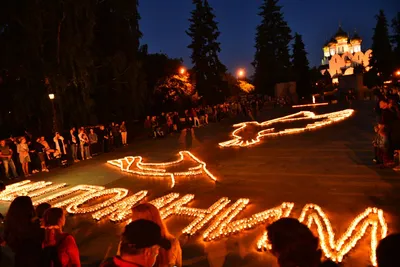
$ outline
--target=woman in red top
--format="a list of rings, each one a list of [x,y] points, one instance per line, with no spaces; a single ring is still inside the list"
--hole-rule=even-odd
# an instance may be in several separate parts
[[[45,238],[43,243],[44,257],[44,262],[43,266],[54,267],[80,267],[79,251],[74,238],[72,235],[63,232],[62,229],[65,224],[65,216],[63,210],[60,208],[50,208],[44,213],[43,220],[43,225],[45,229]]]

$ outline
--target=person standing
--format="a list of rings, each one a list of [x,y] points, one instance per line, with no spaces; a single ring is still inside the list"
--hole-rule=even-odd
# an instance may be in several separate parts
[[[76,131],[75,127],[73,127],[70,129],[70,133],[69,140],[68,140],[71,150],[71,155],[74,162],[79,162],[78,155],[78,136],[76,135]]]
[[[82,160],[89,159],[91,158],[90,154],[89,145],[89,139],[84,130],[81,127],[80,132],[78,135],[80,141],[80,145],[81,153]]]
[[[17,178],[18,176],[14,162],[12,158],[13,151],[12,151],[8,145],[7,145],[5,140],[1,140],[0,143],[0,156],[5,170],[5,174],[8,179],[10,179],[9,172],[9,168],[11,168],[11,171],[13,175],[13,178]]]
[[[30,161],[29,148],[27,143],[25,137],[20,138],[20,142],[17,146],[17,152],[19,155],[20,162],[22,166],[22,170],[23,170],[25,177],[27,177],[31,176],[29,173],[29,163]]]
[[[125,146],[127,145],[127,130],[125,121],[122,121],[120,128],[120,130],[122,141],[122,145]]]
[[[95,133],[93,128],[91,128],[90,131],[89,135],[90,149],[92,155],[97,155],[98,153],[98,137],[96,133]]]
[[[109,137],[108,132],[105,128],[104,125],[101,125],[100,128],[98,138],[102,153],[107,153],[109,149],[108,147],[109,145]]]
[[[64,156],[67,154],[64,142],[64,138],[57,132],[56,131],[54,139],[53,140],[55,144],[56,150],[60,156],[61,154],[62,158]]]

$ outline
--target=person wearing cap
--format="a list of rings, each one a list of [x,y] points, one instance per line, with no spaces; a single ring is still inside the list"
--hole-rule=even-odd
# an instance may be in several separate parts
[[[151,267],[155,264],[160,248],[166,249],[166,250],[170,249],[171,245],[170,241],[162,237],[161,232],[161,228],[155,223],[151,221],[141,219],[130,223],[126,226],[121,239],[120,250],[120,256],[115,256],[110,260],[103,263],[100,267]]]

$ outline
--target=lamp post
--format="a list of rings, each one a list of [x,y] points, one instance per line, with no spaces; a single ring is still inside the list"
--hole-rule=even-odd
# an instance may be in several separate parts
[[[53,125],[53,131],[54,133],[57,132],[57,117],[55,105],[54,101],[55,99],[55,94],[51,93],[49,93],[48,96],[52,105]]]
[[[239,68],[241,69],[238,69],[237,74],[237,78],[240,79],[244,78],[246,73],[245,74],[245,70],[243,68]]]

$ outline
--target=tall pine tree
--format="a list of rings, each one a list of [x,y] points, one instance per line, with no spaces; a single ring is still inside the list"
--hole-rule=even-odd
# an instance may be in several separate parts
[[[398,11],[396,16],[392,21],[392,30],[394,34],[392,40],[393,45],[394,61],[395,59],[394,65],[396,70],[400,70],[400,11],[399,13]]]
[[[297,33],[295,33],[293,48],[292,62],[293,66],[293,72],[295,76],[297,92],[300,97],[309,97],[311,92],[310,72],[309,67],[309,62],[307,58],[307,54],[305,50],[305,46],[303,41],[302,36]]]
[[[193,51],[191,56],[196,82],[196,88],[200,95],[209,103],[215,103],[223,100],[225,86],[224,85],[223,78],[226,71],[226,67],[221,62],[218,55],[221,50],[220,47],[220,43],[217,41],[220,34],[213,10],[207,0],[193,0],[195,8],[191,13],[190,26],[186,33],[192,40],[191,44],[187,47]]]
[[[393,63],[392,59],[393,55],[389,37],[388,28],[388,24],[385,16],[383,10],[380,10],[379,14],[376,16],[377,22],[376,26],[374,30],[372,48],[372,56],[370,60],[370,66],[373,68],[369,71],[373,71],[370,74],[379,76],[378,83],[380,83],[375,85],[381,85],[385,81],[389,79],[392,73],[393,69]]]
[[[284,19],[281,7],[277,5],[278,0],[265,0],[261,6],[259,16],[263,17],[261,24],[257,26],[256,39],[255,37],[256,45],[255,43],[256,52],[254,58],[253,65],[255,69],[254,80],[256,88],[259,92],[266,93],[270,95],[274,95],[274,85],[279,82],[285,82],[290,80],[290,72],[291,66],[289,50],[289,44],[291,40],[291,31],[287,23]]]

